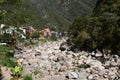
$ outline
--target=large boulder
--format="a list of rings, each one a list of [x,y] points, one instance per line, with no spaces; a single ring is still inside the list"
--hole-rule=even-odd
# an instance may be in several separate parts
[[[96,60],[93,60],[87,64],[90,66],[96,66],[97,67],[102,66],[102,63],[100,61]]]
[[[88,75],[86,71],[84,70],[86,69],[81,68],[78,73],[79,77],[77,80],[87,80],[87,75]]]
[[[88,64],[94,72],[95,69],[100,70],[104,69],[104,66],[101,65],[103,64],[99,61],[97,60],[93,60],[88,63]]]
[[[96,55],[95,53],[95,57],[102,57],[103,55],[100,51],[97,51]]]
[[[77,79],[78,78],[78,74],[75,72],[68,72],[67,76],[65,76],[69,79]]]

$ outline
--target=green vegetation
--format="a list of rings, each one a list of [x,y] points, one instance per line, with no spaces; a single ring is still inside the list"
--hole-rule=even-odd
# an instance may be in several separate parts
[[[32,45],[29,43],[31,42],[26,41],[23,43],[25,47]]]
[[[91,15],[94,8],[96,4],[96,2],[99,0],[71,0],[69,5],[68,6],[68,10],[69,8],[68,13],[69,18],[72,22],[75,18],[75,17],[82,16]],[[65,1],[66,0],[64,0],[64,1]]]
[[[42,42],[47,42],[47,39],[45,38],[39,38],[39,41]]]
[[[37,40],[33,41],[32,40],[31,45],[36,45],[40,42]]]
[[[30,3],[26,0],[4,0],[0,2],[0,23],[5,24],[7,24],[11,26],[15,26],[18,27],[24,25],[31,25],[35,26],[40,24],[38,23],[41,22],[41,18],[38,13],[35,7]]]
[[[47,39],[50,41],[57,41],[58,39],[58,37],[54,36],[52,36]]]
[[[120,29],[119,25],[120,27],[119,20],[120,22],[120,17],[119,13],[120,7],[119,9],[120,5],[119,6],[120,1],[118,0],[104,0],[94,13],[95,14],[91,17],[83,17],[75,19],[69,30],[69,36],[71,40],[75,45],[75,46],[81,50],[92,51],[97,49],[101,51],[107,50],[111,50],[113,54],[119,54],[120,50]]]
[[[32,36],[30,37],[32,38],[36,38],[37,40],[40,36],[40,33],[38,32],[34,32]]]
[[[13,67],[18,65],[17,62],[15,62],[12,58],[6,57],[2,60],[2,64],[5,66],[9,67]]]
[[[7,43],[9,45],[14,45],[16,43],[16,39],[13,38],[11,34],[5,33],[2,35],[0,35],[0,42]]]
[[[33,80],[32,77],[33,76],[28,76],[28,75],[24,77],[23,80]]]
[[[20,78],[21,74],[22,70],[20,66],[18,66],[17,62],[15,62],[14,58],[13,60],[14,53],[13,48],[5,46],[2,46],[1,44],[0,49],[0,64],[2,64],[4,66],[10,67],[12,69],[13,75],[12,73],[13,76],[18,78],[19,76]],[[1,79],[1,74],[0,77]]]
[[[30,39],[30,33],[28,32],[26,32],[26,39]]]
[[[29,4],[31,1],[31,5],[36,5],[34,6],[37,10],[38,12],[37,16],[39,13],[40,18],[38,17],[37,19],[41,19],[41,23],[40,21],[39,23],[36,27],[36,28],[41,27],[42,27],[47,24],[49,24],[53,30],[59,30],[57,31],[64,30],[66,31],[71,23],[74,19],[75,17],[80,16],[91,15],[92,12],[96,4],[97,0],[70,0],[70,2],[67,1],[69,0],[58,0],[60,1],[52,0],[47,0],[49,1],[43,0],[27,0]]]
[[[49,24],[53,30],[59,30],[57,31],[64,30],[66,31],[71,23],[74,19],[75,17],[80,16],[91,15],[92,12],[94,8],[97,1],[98,0],[70,0],[70,2],[69,2],[66,0],[58,0],[60,1],[52,0],[47,1],[45,0],[13,0],[0,0],[0,23],[2,23],[10,25],[19,27],[20,26],[26,26],[31,25],[36,28],[42,28],[44,25]]]
[[[0,63],[4,65],[13,65],[12,64],[13,61],[11,59],[13,56],[14,55],[13,48],[12,48],[5,46],[0,45]],[[10,61],[11,63],[9,63]],[[7,63],[8,63],[9,64],[7,64]]]
[[[16,66],[11,69],[11,70],[13,74],[12,73],[13,76],[18,78],[19,77],[20,77],[22,72],[22,68],[20,66]]]

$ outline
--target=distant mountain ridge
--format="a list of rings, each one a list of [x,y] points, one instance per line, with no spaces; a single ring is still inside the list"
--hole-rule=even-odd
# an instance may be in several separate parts
[[[83,16],[89,16],[91,15],[93,11],[96,6],[96,3],[99,1],[97,0],[1,0],[4,2],[0,2],[0,23],[4,23],[9,25],[20,26],[29,26],[29,25],[39,29],[45,26],[46,25],[51,25],[49,26],[53,29],[51,30],[64,31],[68,30],[69,27],[75,18]],[[3,14],[4,12],[5,10],[5,14]]]
[[[44,23],[44,24],[48,24],[55,27],[52,27],[57,30],[64,30],[62,29],[67,30],[68,28],[68,27],[74,19],[75,18],[79,16],[86,16],[91,15],[91,14],[94,9],[96,5],[97,0],[30,0],[28,1],[32,4],[35,4],[36,7],[39,12],[39,14],[41,17]]]

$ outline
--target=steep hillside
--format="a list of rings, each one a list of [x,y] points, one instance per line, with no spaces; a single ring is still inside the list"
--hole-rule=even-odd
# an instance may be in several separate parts
[[[112,53],[120,55],[120,0],[99,0],[98,3],[98,4],[94,10],[94,12],[92,16],[90,17],[82,17],[74,20],[73,24],[70,27],[69,32],[69,36],[71,40],[75,45],[74,49],[76,47],[81,50],[85,50],[90,51],[97,50],[104,51],[104,52],[108,50],[111,50]]]
[[[41,17],[45,23],[51,25],[54,29],[57,28],[57,30],[64,30],[62,29],[67,30],[68,28],[68,27],[74,19],[75,18],[78,16],[82,16],[91,15],[92,12],[96,4],[97,0],[83,0],[85,1],[81,0],[30,0],[32,4],[35,4],[37,8],[40,13],[38,13],[42,16]]]
[[[106,13],[112,13],[114,15],[120,16],[120,0],[100,0],[98,1],[102,1],[100,5],[98,7],[94,12],[95,14],[93,15],[97,15],[95,16],[100,15]]]
[[[40,28],[44,26],[45,25],[50,25],[52,29],[60,31],[67,30],[68,30],[68,28],[74,19],[75,18],[79,16],[86,16],[91,15],[92,12],[96,4],[97,0],[20,0],[22,2],[19,2],[19,0],[9,1],[9,0],[7,2],[3,0],[1,0],[0,5],[0,22],[3,23],[17,26],[24,25],[32,25],[33,27]],[[14,2],[15,2],[18,1],[18,4],[15,4],[14,6]],[[3,15],[4,11],[5,9],[5,15]]]
[[[4,24],[14,26],[20,27],[19,26],[23,25],[27,26],[25,25],[30,25],[35,26],[40,25],[40,22],[43,21],[40,17],[42,17],[37,13],[39,13],[35,6],[30,3],[26,2],[28,1],[22,0],[1,0],[0,5],[0,24]]]

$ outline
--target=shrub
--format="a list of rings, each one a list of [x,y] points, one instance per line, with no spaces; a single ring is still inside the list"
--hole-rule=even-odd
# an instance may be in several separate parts
[[[9,62],[12,62],[10,58],[12,58],[14,54],[13,48],[5,46],[0,46],[0,59],[1,57],[0,63],[4,65],[7,65],[7,62],[9,65]]]
[[[11,69],[11,70],[13,74],[14,77],[20,77],[21,76],[22,68],[20,66],[16,66]]]
[[[32,40],[31,45],[36,45],[40,42],[38,41],[33,41]]]
[[[47,42],[47,39],[45,38],[39,38],[39,41],[43,42]]]
[[[34,32],[32,36],[30,37],[34,38],[38,38],[37,39],[40,37],[40,33],[38,32]]]
[[[24,46],[30,46],[32,44],[28,41],[26,41],[25,43],[24,41]]]
[[[13,67],[18,65],[17,62],[16,62],[9,57],[5,57],[2,61],[2,64],[5,66],[9,67]]]
[[[101,51],[106,50],[111,50],[112,52],[113,53],[118,54],[120,55],[119,53],[120,49],[120,36],[119,31],[120,33],[120,27],[119,27],[117,22],[119,21],[119,18],[113,14],[108,13],[110,14],[105,13],[105,14],[102,15],[97,17],[85,17],[76,19],[71,26],[69,30],[69,38],[72,40],[69,42],[73,42],[76,46],[78,48],[84,50],[90,51],[95,50],[97,49]]]
[[[7,33],[3,33],[5,34],[1,35],[0,40],[0,42],[2,42],[6,43],[10,45],[12,45],[16,43],[16,39],[13,38],[11,34]]]
[[[53,41],[57,41],[59,39],[55,36],[51,36],[48,40]]]
[[[29,32],[26,32],[26,39],[30,39],[30,35]]]
[[[17,65],[17,63],[12,60],[13,54],[14,56],[13,49],[12,48],[4,46],[0,46],[0,52],[1,64],[3,64],[3,65],[8,67],[12,67]]]
[[[27,76],[29,75],[25,76],[24,76],[23,80],[33,80],[32,77],[33,76]]]

